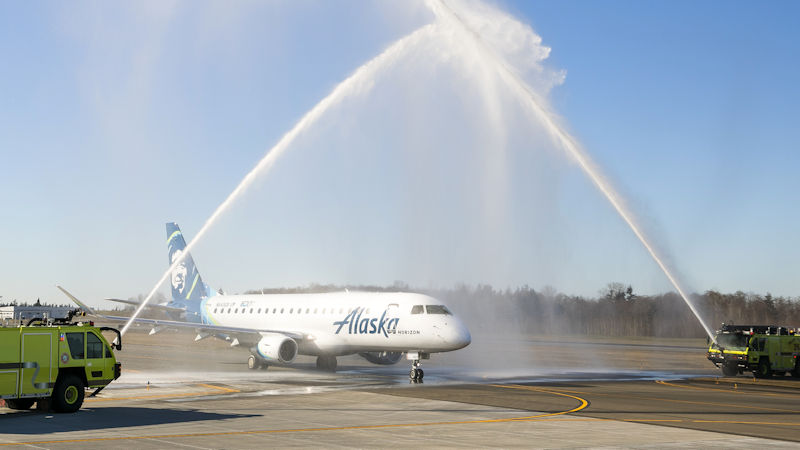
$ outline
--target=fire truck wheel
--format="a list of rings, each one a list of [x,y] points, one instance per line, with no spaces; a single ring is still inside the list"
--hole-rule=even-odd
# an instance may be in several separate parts
[[[73,375],[66,375],[57,382],[52,396],[54,409],[58,412],[75,412],[81,407],[85,393],[83,384],[77,376]]]
[[[726,364],[722,366],[722,371],[725,376],[736,376],[738,373],[738,369],[736,365],[728,364]]]
[[[757,368],[755,375],[759,378],[768,378],[772,376],[772,371],[768,359],[761,359]]]
[[[6,404],[10,409],[17,410],[26,410],[30,409],[33,405],[36,399],[26,398],[22,398],[20,399],[7,399]]]

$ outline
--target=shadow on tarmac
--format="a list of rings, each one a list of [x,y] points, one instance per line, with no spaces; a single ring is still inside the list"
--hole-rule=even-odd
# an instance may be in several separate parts
[[[0,429],[7,433],[36,435],[76,431],[103,430],[141,426],[171,424],[257,417],[257,414],[222,414],[191,409],[173,409],[134,407],[105,407],[96,409],[85,407],[75,413],[69,414],[60,414],[33,410],[10,413],[0,415]]]

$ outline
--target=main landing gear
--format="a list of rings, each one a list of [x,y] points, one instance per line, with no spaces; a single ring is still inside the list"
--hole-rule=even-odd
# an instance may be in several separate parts
[[[251,354],[248,359],[247,363],[249,370],[255,370],[260,369],[267,370],[268,366],[267,362],[261,358],[255,356]]]
[[[412,367],[409,373],[410,383],[423,383],[424,372],[422,368],[421,369],[421,364],[419,359],[414,359]]]
[[[331,372],[335,372],[337,367],[337,360],[336,356],[328,356],[322,355],[317,357],[316,364],[317,369],[324,371]]]

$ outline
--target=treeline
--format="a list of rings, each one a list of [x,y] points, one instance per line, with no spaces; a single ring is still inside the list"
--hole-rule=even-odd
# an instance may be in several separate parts
[[[570,296],[547,289],[537,291],[527,286],[512,290],[499,291],[487,286],[468,287],[463,286],[451,291],[440,291],[434,294],[456,306],[481,329],[500,326],[503,322],[516,330],[527,333],[593,335],[606,336],[699,337],[706,336],[701,324],[684,300],[676,293],[668,293],[651,296],[637,295],[631,287],[618,283],[611,283],[595,298]],[[764,295],[739,292],[725,294],[715,291],[707,291],[702,294],[693,294],[690,299],[698,313],[712,330],[718,329],[722,322],[740,324],[767,324],[800,327],[800,298],[774,297],[768,293]]]
[[[31,306],[57,307],[69,307],[74,306],[69,304],[57,304],[43,303],[39,300],[33,303],[29,303],[26,301],[20,302],[15,299],[9,302],[0,302],[0,307],[13,306],[20,306],[24,307]]]
[[[595,297],[570,296],[548,288],[538,290],[525,286],[515,289],[499,290],[487,285],[470,286],[462,285],[447,289],[413,289],[401,282],[396,282],[391,286],[355,286],[313,285],[296,288],[272,288],[250,291],[246,293],[288,293],[341,291],[345,289],[365,291],[396,292],[418,291],[440,299],[464,318],[473,333],[516,332],[531,334],[566,334],[612,336],[691,337],[702,337],[706,335],[700,323],[686,303],[677,293],[670,293],[648,296],[636,294],[632,287],[619,283],[610,283]],[[768,293],[763,295],[738,291],[729,295],[711,290],[701,294],[692,294],[691,300],[695,308],[711,329],[716,331],[722,323],[776,325],[800,327],[800,298],[774,297]]]

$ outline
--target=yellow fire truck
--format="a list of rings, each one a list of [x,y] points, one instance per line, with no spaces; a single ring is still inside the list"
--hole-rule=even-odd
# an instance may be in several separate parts
[[[11,409],[29,409],[38,401],[40,409],[53,409],[58,412],[75,412],[82,406],[86,388],[94,388],[93,396],[121,375],[121,364],[116,361],[112,348],[121,349],[121,336],[118,330],[107,327],[96,327],[90,322],[86,324],[51,323],[35,326],[30,322],[28,326],[12,327],[0,327],[0,396]],[[102,331],[115,332],[118,338],[110,345],[103,336]]]
[[[720,368],[725,376],[735,376],[746,371],[752,371],[754,376],[764,378],[788,373],[796,377],[800,377],[800,335],[795,334],[795,330],[776,326],[732,325],[723,324],[720,330],[716,333],[715,341],[710,344],[707,356],[710,361]]]

